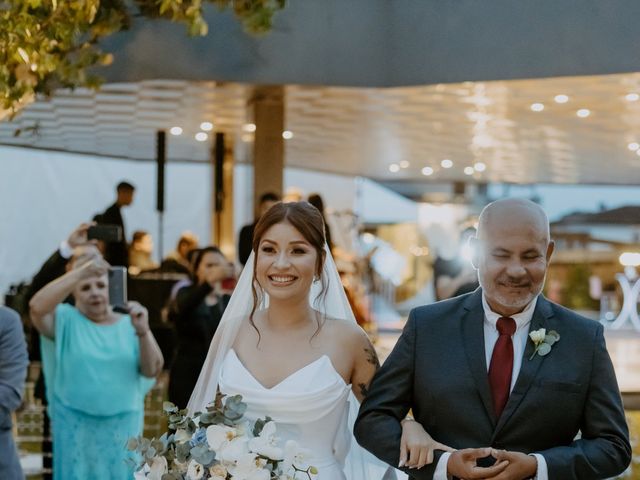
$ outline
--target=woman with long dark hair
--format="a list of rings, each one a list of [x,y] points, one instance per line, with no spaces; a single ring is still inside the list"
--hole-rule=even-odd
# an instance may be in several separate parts
[[[177,344],[176,353],[171,367],[168,392],[170,401],[180,408],[185,408],[195,385],[212,340],[229,299],[230,285],[225,284],[233,277],[233,267],[216,246],[209,246],[195,252],[193,263],[193,283],[178,290],[175,298],[170,305],[169,318],[174,323],[177,334]]]
[[[252,255],[249,259],[212,343],[210,351],[189,404],[190,412],[201,411],[215,398],[217,390],[226,395],[241,395],[247,406],[246,417],[251,420],[268,416],[276,422],[279,437],[284,441],[293,440],[313,453],[313,465],[319,470],[318,480],[380,480],[388,467],[365,461],[362,449],[355,444],[347,418],[351,422],[378,366],[376,353],[365,332],[356,324],[330,253],[326,245],[324,223],[320,212],[307,202],[277,203],[262,216],[255,229]],[[404,442],[425,447],[411,448],[408,466],[423,466],[429,450],[446,447],[432,441],[419,424],[409,421],[402,426],[415,441]]]

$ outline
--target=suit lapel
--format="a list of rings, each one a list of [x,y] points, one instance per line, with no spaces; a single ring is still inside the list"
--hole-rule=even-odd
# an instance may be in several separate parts
[[[498,421],[493,437],[494,439],[516,410],[531,386],[539,369],[544,361],[545,356],[536,355],[530,360],[535,348],[533,343],[528,337],[523,356],[519,374],[513,389],[510,395],[504,410]],[[541,294],[538,298],[536,306],[529,328],[529,332],[543,328],[549,331],[553,325],[550,325],[550,319],[553,314],[549,303]]]
[[[493,406],[491,392],[488,380],[488,374],[486,364],[486,357],[484,341],[484,311],[482,305],[482,290],[478,289],[471,295],[470,295],[463,306],[465,312],[462,318],[461,328],[465,351],[468,363],[478,391],[492,425],[495,427],[496,423],[496,418]]]

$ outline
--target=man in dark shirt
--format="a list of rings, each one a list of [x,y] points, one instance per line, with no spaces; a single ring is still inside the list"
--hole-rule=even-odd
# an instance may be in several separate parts
[[[96,215],[95,220],[98,224],[103,225],[107,224],[120,226],[122,234],[121,240],[115,242],[110,242],[105,245],[104,257],[109,264],[128,267],[128,253],[124,223],[121,213],[121,207],[130,205],[133,201],[135,188],[131,183],[124,181],[117,184],[117,197],[116,202],[105,210],[102,214]]]
[[[244,267],[251,253],[252,249],[253,234],[256,225],[261,216],[269,210],[273,205],[281,200],[280,196],[272,192],[268,192],[261,195],[258,211],[258,215],[254,222],[245,226],[240,230],[238,244],[238,260]]]

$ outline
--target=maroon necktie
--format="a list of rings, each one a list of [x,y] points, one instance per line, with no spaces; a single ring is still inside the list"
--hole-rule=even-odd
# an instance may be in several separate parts
[[[512,375],[514,354],[513,349],[512,336],[516,330],[516,323],[511,317],[500,317],[497,321],[497,329],[499,333],[499,337],[495,345],[492,355],[488,374],[496,416],[499,418],[507,402],[509,395]]]

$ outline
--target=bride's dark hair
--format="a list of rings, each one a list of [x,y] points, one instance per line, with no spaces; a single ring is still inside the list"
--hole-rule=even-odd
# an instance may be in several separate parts
[[[264,292],[256,277],[256,269],[260,242],[265,233],[275,224],[288,223],[295,228],[316,251],[317,255],[315,273],[321,284],[321,291],[314,301],[316,307],[326,294],[328,286],[327,281],[322,274],[324,263],[326,257],[325,246],[326,241],[324,220],[318,209],[307,202],[302,202],[276,203],[267,212],[263,214],[257,223],[254,232],[252,246],[254,254],[252,291],[253,295],[253,306],[249,318],[251,325],[259,332],[253,321],[253,317],[264,296]],[[255,288],[257,284],[260,291]]]

